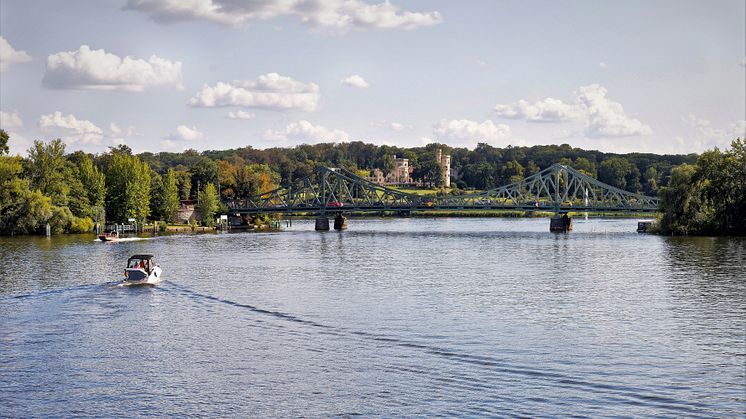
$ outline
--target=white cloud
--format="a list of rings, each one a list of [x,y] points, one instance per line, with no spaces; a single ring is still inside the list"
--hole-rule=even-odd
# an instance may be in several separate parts
[[[603,70],[606,70],[608,68],[608,64],[604,62],[600,62],[599,64],[599,68]]]
[[[739,64],[741,65],[739,66],[746,68],[746,55],[741,61]]]
[[[480,142],[486,142],[495,145],[507,145],[512,138],[510,126],[503,124],[496,124],[490,120],[486,120],[481,123],[474,121],[464,119],[458,120],[447,120],[443,119],[439,123],[435,125],[433,132],[435,138],[439,140],[446,140],[456,144],[462,145],[473,146]]]
[[[32,57],[24,51],[20,50],[16,50],[11,46],[7,40],[0,36],[0,72],[6,71],[11,65],[28,62],[32,60]]]
[[[318,84],[312,83],[303,83],[275,73],[269,73],[258,77],[255,81],[245,81],[237,80],[230,82],[219,82],[213,87],[205,85],[197,94],[188,101],[188,105],[202,107],[218,107],[231,106],[277,110],[295,110],[312,111],[316,109],[320,97]]]
[[[204,134],[198,130],[195,126],[189,127],[185,125],[180,125],[176,127],[176,132],[169,135],[165,140],[176,141],[193,141],[200,140],[204,138]]]
[[[583,107],[587,119],[585,134],[590,138],[638,136],[652,134],[652,129],[637,119],[627,116],[622,105],[607,98],[607,90],[597,84],[580,87],[576,97],[577,102]]]
[[[315,125],[305,120],[292,123],[286,126],[284,130],[276,131],[269,130],[265,132],[265,138],[269,140],[297,143],[330,142],[345,142],[350,140],[350,136],[347,132],[340,130],[332,130],[320,125]]]
[[[230,119],[236,119],[247,120],[254,119],[256,115],[253,113],[242,111],[238,110],[240,111],[233,112],[229,112],[226,116]]]
[[[347,77],[341,80],[342,84],[347,86],[359,88],[368,88],[369,84],[364,78],[356,74]]]
[[[14,131],[8,131],[9,140],[8,144],[9,150],[9,155],[24,155],[28,149],[33,143],[31,139],[18,132]]]
[[[62,136],[69,143],[100,144],[104,134],[103,130],[90,121],[77,118],[71,114],[64,116],[61,112],[57,111],[51,114],[41,116],[39,122],[39,127],[46,132]]]
[[[498,116],[511,119],[524,119],[529,122],[560,122],[578,119],[582,116],[582,110],[576,105],[567,104],[560,100],[551,98],[547,98],[531,103],[525,100],[520,100],[514,104],[506,105],[495,105],[495,111]]]
[[[533,102],[522,100],[510,105],[496,105],[495,110],[498,116],[511,119],[520,119],[530,122],[562,122],[580,120],[585,122],[585,136],[591,138],[641,136],[652,134],[652,129],[637,119],[629,116],[625,112],[622,105],[607,98],[607,89],[597,84],[580,87],[576,93],[573,103],[566,103],[559,99],[547,98]]]
[[[135,135],[135,126],[130,126],[125,130],[120,127],[115,123],[111,121],[107,135],[112,143],[116,145],[122,144],[126,144],[125,137],[130,137]]]
[[[122,133],[122,129],[116,124],[112,122],[111,124],[110,122],[109,130],[115,135],[121,135]]]
[[[413,129],[413,125],[405,125],[399,122],[394,121],[390,122],[386,120],[376,121],[368,123],[372,127],[381,128],[385,128],[394,131],[400,131],[406,129]]]
[[[7,130],[23,127],[23,122],[17,110],[12,113],[7,113],[0,110],[0,128]]]
[[[746,138],[746,120],[738,120],[730,124],[727,129],[713,127],[710,121],[705,119],[699,118],[693,114],[689,114],[681,117],[681,120],[689,125],[695,130],[695,140],[692,142],[696,144],[698,150],[703,150],[710,149],[714,147],[726,148],[730,146],[731,142],[737,138]]]
[[[127,56],[123,58],[102,49],[92,51],[88,45],[81,45],[77,51],[65,51],[49,55],[47,59],[47,69],[42,81],[44,86],[57,89],[123,90],[128,91],[142,91],[147,87],[159,85],[174,85],[178,89],[182,89],[181,62],[175,62],[152,55],[147,61]]]
[[[302,23],[314,27],[329,28],[335,30],[362,29],[377,29],[382,30],[395,29],[408,30],[441,23],[442,19],[438,11],[421,13],[404,10],[387,0],[378,4],[369,4],[360,0],[264,0],[260,1],[240,0],[128,0],[125,9],[136,10],[147,13],[155,22],[166,23],[193,20],[202,20],[220,24],[237,25],[251,19],[268,19],[284,16],[297,16]]]

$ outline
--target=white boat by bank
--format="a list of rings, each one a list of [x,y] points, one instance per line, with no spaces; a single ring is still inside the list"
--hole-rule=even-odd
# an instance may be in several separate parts
[[[129,258],[124,274],[125,278],[123,284],[126,285],[134,285],[155,284],[161,281],[162,270],[155,262],[153,255],[143,254],[135,255]]]

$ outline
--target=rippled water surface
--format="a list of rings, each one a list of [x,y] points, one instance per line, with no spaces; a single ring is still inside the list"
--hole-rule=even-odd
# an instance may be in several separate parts
[[[576,220],[572,234],[550,234],[547,219],[353,219],[347,232],[314,233],[312,221],[296,221],[284,232],[167,236],[109,244],[95,242],[91,236],[0,238],[0,416],[169,416],[176,415],[261,417],[374,416],[597,416],[739,417],[746,414],[746,240],[737,238],[673,238],[636,234],[636,220]],[[167,279],[156,287],[118,287],[126,259],[134,253],[155,253]]]

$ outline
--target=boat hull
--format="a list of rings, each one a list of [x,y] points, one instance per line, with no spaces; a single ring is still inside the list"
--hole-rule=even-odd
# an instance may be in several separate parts
[[[161,281],[161,277],[162,271],[160,267],[156,266],[149,274],[142,269],[129,268],[124,271],[126,276],[123,282],[124,285],[149,285],[156,284]]]

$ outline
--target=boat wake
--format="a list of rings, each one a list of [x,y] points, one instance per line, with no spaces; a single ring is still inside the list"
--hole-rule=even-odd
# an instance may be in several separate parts
[[[602,381],[595,382],[558,370],[553,370],[544,364],[540,368],[516,363],[509,360],[489,355],[474,354],[410,339],[378,333],[356,330],[341,326],[335,326],[303,318],[289,313],[264,309],[253,305],[238,302],[198,292],[170,281],[168,286],[181,294],[197,300],[210,301],[248,310],[253,313],[269,316],[282,322],[289,322],[316,329],[321,333],[347,339],[360,340],[380,346],[397,347],[437,357],[469,368],[461,372],[463,384],[474,387],[492,388],[496,381],[512,381],[516,377],[544,382],[555,388],[562,388],[591,393],[595,397],[601,396],[620,403],[638,406],[643,405],[682,414],[700,414],[710,408],[705,404],[674,397],[671,393],[654,388],[646,388]],[[423,374],[433,375],[433,379],[453,380],[453,378],[434,371],[422,370]]]
[[[93,240],[94,242],[107,243],[115,243],[128,242],[143,241],[152,240],[156,238],[154,237],[126,237],[122,238],[117,239],[119,240],[109,242],[100,240],[101,239],[97,238]]]

